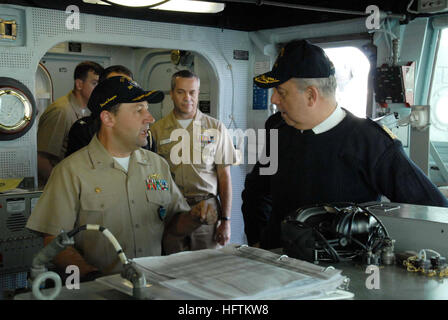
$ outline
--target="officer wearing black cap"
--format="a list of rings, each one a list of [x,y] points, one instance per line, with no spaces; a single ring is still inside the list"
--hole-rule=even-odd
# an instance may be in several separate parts
[[[93,136],[97,132],[98,121],[94,121],[90,115],[77,120],[71,127],[68,136],[67,149],[65,155],[66,158],[71,154],[84,147],[90,142]],[[133,79],[133,74],[129,69],[121,65],[114,65],[104,69],[99,78],[99,83],[111,77],[118,76],[123,76],[132,81]],[[148,144],[142,148],[155,152],[157,151],[156,144],[151,132],[149,132],[148,140]],[[158,103],[164,100],[164,96],[162,93],[158,93],[156,99],[153,98],[150,103]],[[154,117],[151,122],[151,123],[155,122]]]
[[[107,228],[117,239],[128,258],[147,256],[160,255],[162,236],[164,231],[179,236],[186,236],[203,224],[214,224],[217,219],[217,211],[202,202],[190,209],[177,186],[172,179],[169,166],[165,160],[156,154],[141,148],[147,141],[147,132],[151,117],[148,111],[148,103],[159,99],[163,93],[156,91],[145,91],[136,84],[124,77],[113,77],[98,84],[92,93],[88,103],[93,118],[100,121],[98,132],[93,137],[88,146],[66,158],[55,167],[43,193],[35,207],[27,223],[27,228],[46,234],[46,242],[51,240],[63,230],[67,231],[86,224],[96,224]],[[78,265],[82,279],[92,279],[93,275],[118,273],[123,268],[114,249],[102,234],[90,231],[79,234],[75,240],[75,246],[62,252],[53,262],[64,271],[67,265]]]
[[[250,218],[261,222],[267,214],[258,207],[250,207],[246,203],[253,203],[255,199],[265,198],[272,208],[263,229],[253,233],[257,238],[251,240],[265,248],[281,247],[280,234],[280,224],[283,218],[298,208],[304,206],[335,202],[353,202],[358,203],[380,200],[382,195],[394,202],[448,207],[448,201],[424,174],[406,155],[399,140],[390,132],[368,119],[358,118],[338,105],[335,97],[336,85],[334,66],[321,48],[303,40],[289,42],[281,50],[271,71],[253,78],[257,86],[264,88],[273,88],[271,102],[277,106],[286,125],[278,127],[278,170],[273,176],[263,176],[257,171],[261,165],[255,166],[254,171],[248,175],[243,194],[243,214],[246,223],[250,223]]]
[[[87,106],[92,113],[92,118],[98,117],[103,110],[110,109],[110,106],[115,106],[121,103],[132,103],[146,101],[149,103],[154,103],[162,101],[164,97],[163,92],[154,90],[152,91],[145,91],[135,82],[126,77],[120,76],[116,76],[103,81],[96,91],[96,94],[91,96],[88,102]]]

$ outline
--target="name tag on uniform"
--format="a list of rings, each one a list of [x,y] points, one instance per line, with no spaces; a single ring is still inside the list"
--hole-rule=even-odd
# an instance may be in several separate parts
[[[160,176],[156,174],[155,175],[151,175],[145,180],[148,191],[149,190],[169,191],[169,186],[167,181],[165,180],[167,179],[160,179]]]
[[[169,138],[167,139],[165,139],[160,141],[160,145],[162,145],[167,144],[171,142],[171,139]]]

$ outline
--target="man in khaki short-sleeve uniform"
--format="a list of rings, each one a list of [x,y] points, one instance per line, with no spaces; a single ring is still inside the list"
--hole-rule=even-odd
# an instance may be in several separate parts
[[[96,63],[91,61],[84,61],[77,65],[74,72],[74,88],[66,95],[57,99],[54,103],[47,107],[39,119],[37,136],[38,166],[38,171],[39,185],[44,186],[48,179],[54,166],[64,158],[67,148],[69,131],[73,123],[79,119],[90,115],[90,110],[86,107],[89,98],[99,79],[99,74],[103,71],[103,67]]]
[[[174,180],[191,206],[204,199],[216,208],[220,217],[216,225],[204,225],[197,229],[190,235],[181,239],[164,238],[163,245],[166,253],[209,248],[216,248],[227,243],[230,239],[230,222],[232,190],[230,172],[230,166],[233,162],[235,157],[235,150],[227,130],[221,122],[201,112],[197,107],[197,100],[199,92],[199,78],[192,72],[184,70],[173,74],[172,81],[171,96],[175,105],[174,110],[165,117],[156,122],[150,129],[157,142],[157,152],[166,159],[169,164]],[[189,154],[182,154],[181,148],[184,142],[184,150],[188,150]]]
[[[163,93],[159,91],[144,91],[134,83],[123,77],[114,77],[99,84],[92,94],[88,104],[93,116],[101,123],[99,131],[92,139],[89,145],[74,153],[56,166],[25,227],[48,235],[49,241],[62,230],[69,231],[76,227],[88,224],[98,224],[108,229],[117,239],[127,258],[160,255],[162,236],[165,229],[176,234],[185,235],[204,223],[216,223],[216,213],[213,209],[203,210],[205,203],[200,204],[191,210],[172,178],[167,162],[155,153],[142,149],[141,146],[147,143],[147,133],[151,115],[147,109],[148,103],[160,102],[163,98]],[[82,279],[93,279],[88,275],[93,273],[108,274],[119,272],[122,266],[116,252],[106,237],[99,232],[91,231],[82,231],[75,236],[75,249],[67,249],[56,258],[54,263],[63,269],[66,265],[73,264],[79,266]]]
[[[86,108],[81,107],[72,90],[70,93],[58,99],[51,105],[47,108],[40,118],[38,129],[38,143],[37,147],[39,152],[44,152],[56,157],[59,161],[63,159],[67,146],[67,141],[68,131],[73,123],[82,117],[90,115],[90,111]]]

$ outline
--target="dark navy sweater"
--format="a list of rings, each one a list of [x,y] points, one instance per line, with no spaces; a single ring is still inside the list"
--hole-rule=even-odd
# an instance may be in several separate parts
[[[394,202],[448,207],[448,201],[428,178],[406,155],[399,140],[394,139],[382,128],[370,119],[357,118],[347,111],[346,117],[334,128],[324,133],[307,135],[288,125],[282,126],[279,130],[278,153],[278,172],[271,176],[258,176],[254,182],[257,194],[271,195],[272,199],[272,210],[267,229],[261,240],[263,248],[280,247],[280,223],[283,218],[299,207],[332,202],[352,202],[359,203],[379,200],[382,194]]]

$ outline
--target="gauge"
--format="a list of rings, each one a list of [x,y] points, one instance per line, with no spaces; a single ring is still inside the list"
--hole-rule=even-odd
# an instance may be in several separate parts
[[[13,79],[9,78],[0,77],[0,140],[10,140],[18,138],[27,132],[33,124],[35,115],[35,103],[31,93],[23,84]]]

